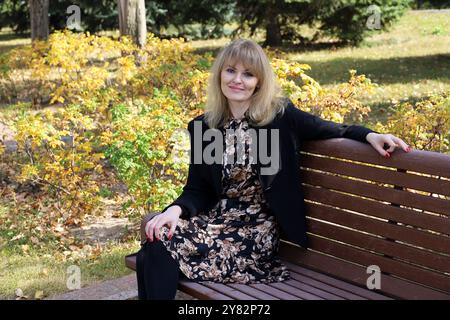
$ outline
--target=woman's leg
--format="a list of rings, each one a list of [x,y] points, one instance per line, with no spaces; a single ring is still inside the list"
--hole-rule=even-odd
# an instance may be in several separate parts
[[[153,300],[173,300],[176,294],[179,278],[179,269],[178,265],[161,241],[155,241],[151,242],[147,241],[142,246],[137,255],[136,264],[136,271],[138,286],[138,296],[140,300],[150,299]]]

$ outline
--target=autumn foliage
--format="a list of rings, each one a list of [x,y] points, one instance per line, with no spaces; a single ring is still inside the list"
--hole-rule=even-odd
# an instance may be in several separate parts
[[[45,238],[64,239],[66,226],[81,225],[86,216],[101,212],[105,195],[111,196],[122,208],[125,215],[139,217],[148,210],[160,210],[179,194],[186,178],[188,142],[181,131],[192,117],[201,113],[204,104],[209,69],[213,60],[211,53],[196,54],[190,44],[181,39],[161,40],[150,34],[146,46],[140,50],[128,38],[114,39],[109,37],[64,31],[53,33],[47,42],[35,42],[31,45],[12,50],[0,58],[2,63],[0,70],[0,99],[14,105],[28,106],[10,116],[2,116],[1,122],[13,130],[17,148],[9,152],[5,144],[0,143],[0,183],[2,199],[10,210],[8,214],[0,214],[0,225],[8,230],[9,239],[33,239],[38,242]],[[369,79],[350,69],[348,81],[328,90],[323,89],[318,82],[307,75],[310,66],[287,60],[281,52],[269,50],[268,54],[283,91],[299,108],[336,122],[349,121],[367,123],[370,109],[358,100],[359,94],[369,92],[374,85]],[[400,135],[415,148],[445,152],[449,151],[449,95],[442,95],[415,104],[401,104],[386,124],[377,123],[370,126],[375,130]],[[126,184],[126,194],[109,193],[118,182]]]

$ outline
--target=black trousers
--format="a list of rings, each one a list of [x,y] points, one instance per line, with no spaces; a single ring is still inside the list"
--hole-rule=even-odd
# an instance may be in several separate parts
[[[136,261],[136,270],[138,289],[138,296],[139,300],[173,300],[176,294],[178,283],[180,277],[186,279],[184,275],[179,269],[178,263],[174,260],[161,241],[156,241],[150,242],[147,240],[141,247],[137,254]]]

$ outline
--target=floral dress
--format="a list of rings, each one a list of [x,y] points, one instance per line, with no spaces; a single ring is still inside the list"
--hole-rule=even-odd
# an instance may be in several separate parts
[[[194,281],[210,281],[224,283],[265,283],[283,281],[289,278],[289,272],[277,256],[279,241],[279,228],[265,198],[250,151],[251,137],[247,131],[249,127],[248,118],[237,119],[232,118],[224,125],[224,148],[222,176],[222,184],[223,190],[220,201],[208,212],[200,213],[189,220],[180,219],[171,241],[167,237],[168,227],[163,227],[161,240],[173,257],[179,264],[180,269],[186,277]],[[241,149],[233,142],[235,136],[245,148]],[[235,155],[242,161],[232,160]]]

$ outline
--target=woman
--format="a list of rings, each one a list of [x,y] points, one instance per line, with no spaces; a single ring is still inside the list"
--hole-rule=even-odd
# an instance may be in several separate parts
[[[174,299],[179,276],[196,281],[204,281],[246,283],[265,283],[289,279],[289,272],[276,255],[281,234],[285,238],[306,248],[307,244],[304,204],[299,175],[297,148],[302,141],[343,137],[371,144],[377,152],[386,157],[398,146],[408,153],[410,149],[405,142],[390,134],[380,134],[362,126],[340,124],[325,120],[297,109],[289,99],[278,96],[281,91],[267,57],[261,47],[252,40],[239,39],[231,43],[220,52],[212,67],[205,113],[189,122],[188,127],[191,138],[191,159],[187,182],[181,195],[159,213],[144,220],[142,226],[147,238],[137,256],[137,270],[139,299]],[[219,129],[216,144],[223,137],[224,152],[213,154],[223,161],[211,163],[193,161],[195,156],[205,156],[208,144],[202,136],[209,129]],[[268,166],[261,153],[254,155],[257,147],[270,148],[271,160]],[[263,139],[264,129],[266,134],[267,139]],[[389,146],[387,150],[383,148],[385,144]]]

